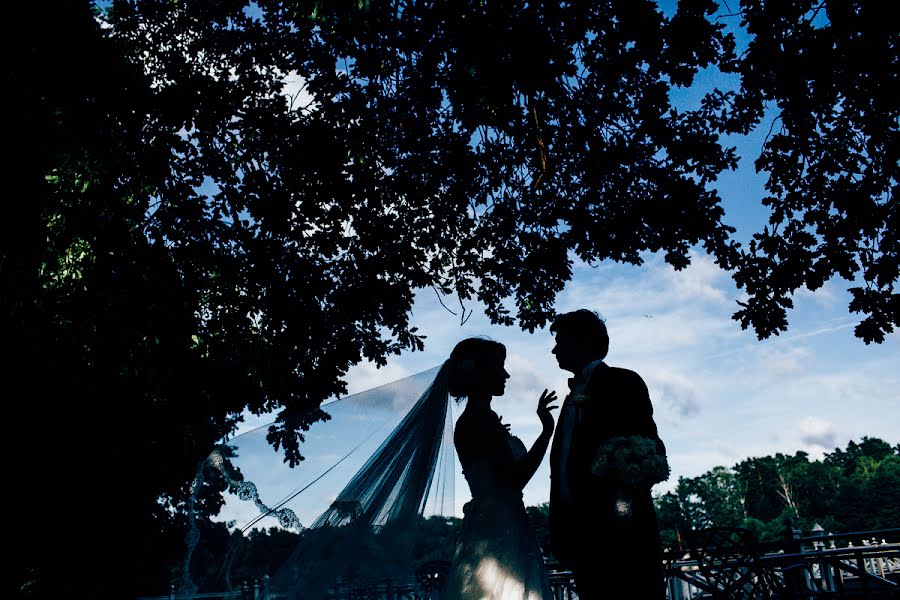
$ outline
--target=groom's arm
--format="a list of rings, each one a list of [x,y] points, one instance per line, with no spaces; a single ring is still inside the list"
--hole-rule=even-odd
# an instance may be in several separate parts
[[[650,438],[656,440],[657,450],[661,453],[665,454],[665,447],[658,435],[657,427],[653,418],[653,407],[649,395],[648,389],[643,379],[633,371],[623,370],[620,391],[621,396],[620,431],[617,435],[636,435]]]

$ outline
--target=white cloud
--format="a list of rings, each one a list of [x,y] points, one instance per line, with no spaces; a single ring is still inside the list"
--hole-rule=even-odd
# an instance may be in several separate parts
[[[411,373],[399,363],[390,360],[386,366],[380,368],[370,362],[364,362],[352,367],[345,378],[348,389],[348,395],[357,393],[408,377]]]
[[[681,271],[677,271],[667,265],[655,267],[659,272],[664,283],[674,297],[695,304],[705,302],[716,304],[723,304],[730,303],[734,294],[729,295],[726,291],[734,286],[729,275],[716,264],[713,258],[706,254],[695,250],[690,253],[691,265]]]
[[[757,354],[759,363],[756,368],[767,370],[767,376],[776,379],[781,379],[799,376],[805,373],[812,361],[812,349],[802,346],[786,347],[768,346],[760,346]]]
[[[801,439],[804,443],[812,446],[816,446],[824,450],[831,451],[838,445],[838,433],[832,423],[824,419],[813,416],[807,416],[798,423],[797,428]]]
[[[674,414],[676,418],[690,418],[697,417],[701,411],[701,406],[697,398],[697,391],[696,384],[685,375],[665,369],[650,368],[644,372],[644,377],[650,391],[652,398],[657,399],[655,404],[658,411],[662,409]]]
[[[696,351],[710,346],[706,342],[712,339],[725,340],[738,336],[740,331],[730,318],[736,307],[732,300],[738,293],[729,275],[720,269],[710,257],[702,253],[692,252],[692,265],[678,273],[658,256],[647,255],[645,265],[640,268],[621,266],[575,271],[584,278],[574,280],[560,296],[559,311],[566,311],[584,307],[596,309],[606,318],[611,337],[610,358],[629,361],[633,356],[644,358],[672,352]]]
[[[798,302],[809,302],[818,304],[821,307],[828,309],[833,308],[839,303],[839,299],[842,290],[838,287],[840,284],[834,281],[830,281],[814,292],[805,286],[797,289],[794,295],[794,299]]]

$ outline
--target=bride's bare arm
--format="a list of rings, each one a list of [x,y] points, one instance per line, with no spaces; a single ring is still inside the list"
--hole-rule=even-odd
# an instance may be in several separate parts
[[[554,427],[554,420],[551,411],[558,407],[550,404],[556,400],[556,394],[545,389],[540,398],[538,404],[537,413],[543,425],[542,432],[525,456],[516,465],[516,478],[520,488],[524,488],[536,472],[550,443]]]

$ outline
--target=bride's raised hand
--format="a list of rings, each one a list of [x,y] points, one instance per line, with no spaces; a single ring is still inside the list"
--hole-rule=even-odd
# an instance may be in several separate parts
[[[554,426],[554,418],[551,411],[559,407],[551,404],[557,400],[556,392],[549,392],[546,388],[541,395],[538,403],[537,412],[545,431],[552,431]]]
[[[502,426],[506,429],[507,433],[510,433],[511,427],[512,426],[508,423],[502,423],[503,419],[502,415],[498,415],[498,418],[501,423]]]

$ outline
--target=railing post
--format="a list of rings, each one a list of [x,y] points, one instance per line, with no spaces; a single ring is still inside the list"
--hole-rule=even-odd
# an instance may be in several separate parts
[[[866,572],[870,572],[874,574],[876,573],[876,568],[875,559],[864,558],[866,568]],[[862,540],[863,546],[871,546],[875,540],[866,540]]]
[[[174,584],[170,584],[169,599],[171,600],[175,600],[176,595],[175,588]]]
[[[815,582],[816,586],[827,591],[832,591],[829,584],[830,574],[829,564],[824,560],[817,563],[813,563],[812,568],[812,576]],[[821,538],[824,534],[824,530],[820,524],[816,523],[810,531],[810,537]],[[820,551],[825,549],[825,543],[819,539],[812,541],[813,551]]]
[[[826,591],[833,592],[831,591],[836,591],[836,586],[834,578],[835,572],[834,574],[835,569],[829,562],[823,561],[823,566],[825,570],[825,577]],[[830,548],[832,549],[837,548],[834,539],[831,540]],[[831,531],[827,535],[832,536]],[[823,550],[824,549],[824,542],[823,545]]]
[[[882,578],[885,578],[885,562],[884,558],[879,556],[877,560],[878,563],[879,573]],[[886,545],[887,543],[885,539],[882,538],[881,545]]]
[[[857,556],[857,567],[860,571],[860,582],[864,596],[869,598],[869,584],[867,574],[868,574],[867,561],[864,557],[864,555],[861,551]]]
[[[799,540],[801,531],[794,526],[794,519],[789,516],[785,523],[784,542],[785,546],[784,551],[789,554],[798,554],[802,553],[802,548]],[[785,581],[785,586],[791,595],[803,589],[807,586],[807,575],[805,569],[799,578],[797,570],[789,566],[782,569]]]

